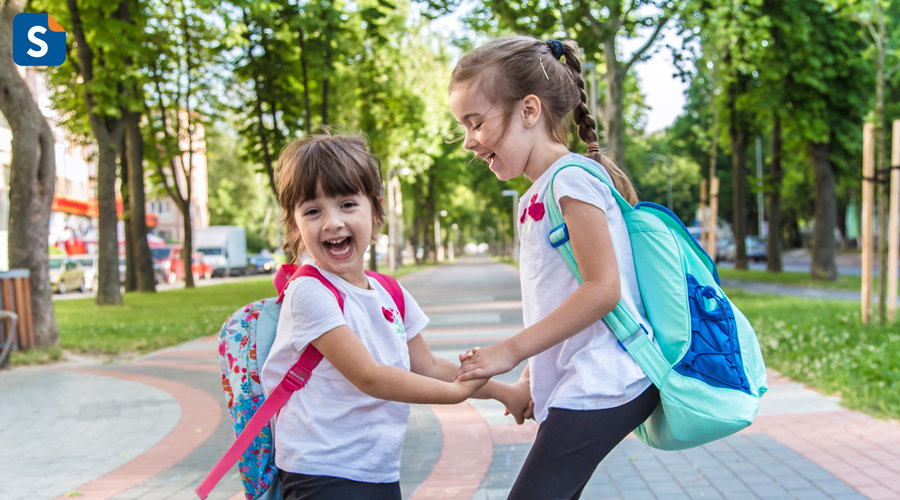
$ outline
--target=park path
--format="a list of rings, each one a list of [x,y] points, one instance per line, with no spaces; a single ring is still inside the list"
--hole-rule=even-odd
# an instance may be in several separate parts
[[[45,500],[79,494],[82,499],[194,499],[192,490],[233,440],[218,378],[214,338],[208,337],[119,364],[27,367],[0,374],[0,500]],[[756,423],[742,433],[702,447],[679,452],[663,452],[648,448],[636,439],[626,439],[598,468],[581,498],[600,499],[900,499],[900,427],[840,407],[837,401],[773,374]],[[455,406],[414,405],[402,458],[401,483],[404,499],[505,499],[535,435],[535,423],[516,426],[496,402],[474,400]],[[432,320],[423,334],[435,353],[453,360],[464,348],[492,343],[516,333],[523,327],[517,269],[482,258],[468,257],[449,265],[436,266],[401,279]],[[217,500],[242,498],[238,476],[233,469],[210,498]],[[522,366],[497,378],[510,382],[518,378]]]

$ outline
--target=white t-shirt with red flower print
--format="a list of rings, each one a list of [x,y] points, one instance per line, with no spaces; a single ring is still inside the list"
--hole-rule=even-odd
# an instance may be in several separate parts
[[[609,187],[578,166],[562,169],[555,179],[553,200],[546,200],[546,187],[553,172],[567,160],[591,162],[605,174],[605,168],[585,157],[571,152],[557,160],[531,187],[520,199],[518,229],[521,243],[520,256],[520,272],[523,301],[524,325],[528,327],[540,321],[556,309],[578,288],[579,284],[557,249],[550,246],[549,235],[552,229],[545,203],[558,203],[565,196],[596,206],[605,213],[618,264],[622,302],[635,318],[640,318],[652,336],[652,331],[647,320],[637,284],[630,241],[623,217]],[[546,419],[551,407],[575,410],[591,410],[617,407],[634,399],[650,386],[651,382],[633,359],[619,344],[613,333],[602,319],[580,333],[529,359],[532,395],[535,419],[539,423]]]
[[[353,386],[326,358],[315,369],[305,388],[294,393],[278,415],[274,431],[276,465],[282,470],[302,474],[331,476],[372,483],[398,482],[402,447],[408,425],[409,405],[370,397]],[[293,280],[286,290],[273,346],[262,370],[261,381],[267,395],[275,389],[309,343],[332,329],[345,324],[356,334],[378,363],[410,370],[410,363],[407,343],[424,329],[429,320],[410,294],[404,288],[405,322],[389,294],[374,278],[368,277],[370,289],[366,290],[353,286],[337,276],[319,268],[321,272],[338,290],[344,301],[343,314],[333,294],[315,278],[303,277]],[[316,265],[311,259],[303,264]]]

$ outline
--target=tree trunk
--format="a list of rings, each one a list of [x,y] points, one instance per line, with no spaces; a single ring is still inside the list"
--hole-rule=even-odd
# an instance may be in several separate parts
[[[298,32],[298,36],[300,51],[300,57],[301,71],[303,86],[304,110],[304,128],[306,135],[310,134],[311,128],[311,115],[310,108],[309,85],[304,39],[305,35],[301,28]]]
[[[185,208],[182,212],[184,232],[184,239],[181,254],[184,270],[185,288],[195,288],[192,270],[192,256],[193,252],[192,239],[192,223],[190,215],[190,199],[185,204]]]
[[[125,275],[124,288],[126,292],[132,292],[137,290],[137,274],[134,255],[134,240],[132,229],[131,199],[129,191],[129,177],[128,160],[127,155],[123,154],[120,157],[120,166],[119,170],[121,183],[120,186],[120,194],[122,199],[123,213],[123,230],[126,270]]]
[[[422,265],[424,256],[423,251],[423,258],[419,258],[418,248],[422,247],[421,239],[423,222],[424,209],[423,205],[422,186],[424,182],[424,176],[420,173],[416,175],[415,185],[414,212],[413,242],[413,249],[416,265]]]
[[[733,234],[735,249],[735,255],[734,268],[740,270],[748,270],[745,242],[746,228],[746,157],[748,126],[745,115],[736,108],[737,89],[733,83],[729,88],[730,123],[729,128],[732,149],[733,187]]]
[[[92,114],[91,120],[98,146],[98,223],[99,227],[98,234],[98,284],[97,305],[120,305],[122,301],[120,290],[118,267],[117,218],[115,193],[116,193],[117,144],[122,141],[104,139],[109,135],[96,133],[96,127],[104,127],[102,119]],[[121,125],[119,125],[119,135],[121,135]]]
[[[623,95],[623,88],[626,72],[619,61],[616,52],[615,32],[604,42],[604,57],[607,68],[607,80],[606,99],[603,116],[603,125],[606,136],[606,141],[609,152],[617,166],[628,173],[625,156]]]
[[[813,238],[814,242],[812,255],[811,276],[812,280],[836,280],[837,276],[835,260],[835,243],[834,232],[836,217],[835,177],[829,157],[830,152],[829,143],[810,143],[810,150],[816,181],[816,203],[815,222]]]
[[[12,59],[12,19],[24,9],[25,0],[8,0],[0,10],[0,110],[8,121],[12,134],[10,173],[10,192],[8,255],[10,269],[28,269],[35,343],[38,347],[58,345],[58,335],[49,281],[48,246],[49,222],[56,177],[54,142],[52,131],[39,109],[25,82],[20,76]]]
[[[124,151],[127,161],[129,188],[128,192],[131,210],[131,228],[129,233],[133,242],[131,247],[134,254],[134,264],[137,280],[137,290],[144,292],[156,292],[152,257],[147,239],[146,210],[143,158],[143,138],[140,128],[140,121],[141,117],[139,113],[125,112],[125,118],[126,122],[125,127],[126,146]]]
[[[98,148],[98,248],[98,284],[97,305],[120,305],[122,301],[119,284],[118,265],[118,249],[116,229],[117,221],[115,191],[117,160],[124,128],[122,118],[113,119],[98,115],[90,87],[94,81],[94,52],[86,40],[78,7],[77,0],[67,0],[81,73],[83,78],[84,98],[91,129]]]
[[[772,137],[772,157],[770,170],[771,182],[771,188],[768,193],[767,205],[766,209],[769,215],[769,222],[767,244],[767,271],[777,273],[782,272],[781,233],[781,221],[780,192],[783,175],[781,163],[782,145],[781,122],[780,116],[776,111],[774,118]]]
[[[886,167],[885,162],[886,149],[884,124],[884,83],[885,48],[884,17],[879,2],[874,2],[876,7],[876,17],[875,21],[878,25],[877,30],[879,37],[875,42],[876,46],[876,84],[875,107],[875,130],[877,154],[876,159],[876,179]],[[879,298],[878,307],[878,315],[883,324],[886,318],[887,288],[887,244],[888,216],[887,211],[889,200],[886,182],[877,183],[878,215],[877,242],[878,240],[877,257],[879,280],[878,294]]]
[[[323,129],[328,126],[328,108],[329,86],[329,78],[324,78],[322,85],[322,103],[321,107],[322,127]]]

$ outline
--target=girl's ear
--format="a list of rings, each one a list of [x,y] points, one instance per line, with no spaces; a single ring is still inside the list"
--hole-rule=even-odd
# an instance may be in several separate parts
[[[529,94],[522,99],[522,114],[521,118],[523,121],[523,125],[527,128],[534,126],[540,118],[542,110],[542,104],[539,98],[533,94]]]

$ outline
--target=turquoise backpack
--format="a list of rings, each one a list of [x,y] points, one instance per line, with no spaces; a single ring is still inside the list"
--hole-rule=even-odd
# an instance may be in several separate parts
[[[559,207],[552,196],[555,177],[564,168],[573,166],[582,168],[606,184],[612,192],[622,212],[631,243],[639,291],[656,341],[650,339],[639,318],[633,318],[621,302],[604,320],[624,347],[638,363],[660,392],[660,404],[651,416],[634,433],[649,446],[665,450],[678,450],[697,446],[728,436],[749,426],[758,411],[761,397],[767,390],[766,371],[756,334],[747,319],[722,292],[715,263],[692,236],[679,218],[666,208],[653,203],[644,202],[632,207],[596,166],[587,162],[570,161],[555,169],[547,188],[550,198],[546,198],[552,229],[549,237],[551,245],[557,248],[580,284],[582,279],[569,242],[569,235]]]

